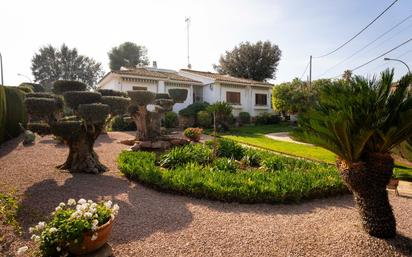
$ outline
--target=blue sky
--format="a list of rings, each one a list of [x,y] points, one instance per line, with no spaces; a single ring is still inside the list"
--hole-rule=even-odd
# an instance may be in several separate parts
[[[0,30],[0,51],[3,55],[5,84],[16,85],[27,79],[16,74],[21,73],[31,77],[30,65],[33,54],[42,46],[49,44],[56,46],[65,43],[71,47],[76,47],[80,53],[92,57],[103,64],[104,69],[108,72],[108,60],[107,53],[111,48],[125,41],[130,41],[147,46],[150,60],[155,60],[161,68],[179,69],[186,67],[186,33],[184,20],[186,16],[191,16],[191,62],[194,69],[213,71],[212,65],[218,62],[219,56],[242,41],[270,40],[278,45],[283,53],[275,83],[291,80],[295,77],[300,77],[309,59],[309,55],[320,55],[332,50],[355,34],[389,5],[394,0],[279,0],[273,1],[253,0],[165,1],[138,1],[134,0],[102,1],[89,0],[55,1],[49,0],[29,1],[16,0],[0,2]],[[394,47],[412,36],[412,18],[346,62],[325,74],[326,70],[355,52],[412,13],[412,0],[399,0],[385,15],[359,37],[340,51],[326,58],[313,60],[313,78],[332,77],[341,74],[343,70],[353,68]],[[388,67],[394,67],[398,77],[407,70],[400,63],[377,60],[356,72],[367,76],[376,73]],[[388,57],[398,57],[412,65],[412,42],[388,55]]]

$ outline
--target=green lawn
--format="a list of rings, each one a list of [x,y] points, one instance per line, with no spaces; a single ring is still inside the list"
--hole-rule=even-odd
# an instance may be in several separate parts
[[[315,146],[298,144],[289,142],[278,141],[265,137],[265,134],[280,132],[287,132],[293,129],[289,124],[281,123],[282,124],[270,125],[251,125],[245,126],[231,130],[231,131],[221,135],[221,136],[238,142],[276,152],[312,160],[334,164],[335,162],[335,154],[323,148]],[[401,164],[397,163],[394,172],[395,177],[412,181],[412,168]]]

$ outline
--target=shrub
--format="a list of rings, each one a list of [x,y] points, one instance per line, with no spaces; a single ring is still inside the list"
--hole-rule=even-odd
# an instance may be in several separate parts
[[[233,158],[237,160],[241,160],[243,158],[244,152],[244,148],[239,144],[234,141],[226,139],[218,139],[217,144],[217,156],[220,157]]]
[[[6,105],[6,113],[5,134],[7,139],[18,136],[21,132],[21,129],[19,123],[25,125],[27,121],[27,114],[26,110],[24,106],[24,101],[25,97],[23,93],[16,87],[4,87],[5,91]]]
[[[335,167],[330,165],[315,163],[309,165],[310,169],[301,169],[297,168],[292,170],[286,168],[275,172],[267,172],[256,169],[234,172],[221,172],[226,169],[233,171],[233,165],[228,163],[235,160],[214,161],[220,166],[218,170],[213,164],[206,163],[198,164],[192,154],[192,161],[186,161],[170,169],[161,169],[156,166],[156,158],[154,153],[142,152],[122,152],[118,159],[119,169],[128,177],[144,183],[163,191],[179,193],[197,197],[230,202],[232,201],[250,203],[283,203],[298,202],[303,200],[348,193],[348,189],[342,182]],[[301,160],[280,156],[278,158],[290,163]],[[264,152],[262,156],[271,156],[272,154]],[[194,147],[193,144],[179,148]],[[175,152],[177,156],[181,153]]]
[[[98,92],[103,96],[111,96],[126,97],[127,95],[127,93],[123,92],[110,89],[98,89],[97,92]]]
[[[120,115],[113,118],[110,125],[111,131],[136,131],[136,126],[133,120],[128,116],[124,116]]]
[[[194,142],[198,142],[200,139],[202,132],[203,134],[203,129],[199,128],[188,128],[184,130],[184,135],[190,140]]]
[[[211,169],[211,171],[235,173],[238,169],[238,165],[234,159],[223,157],[225,158],[219,158],[214,161],[213,161]]]
[[[31,88],[33,92],[45,92],[45,91],[44,87],[39,84],[34,83],[30,83],[24,82],[20,84],[19,87],[27,87]]]
[[[197,114],[197,122],[200,127],[207,128],[211,127],[212,123],[212,116],[206,111],[199,111]]]
[[[29,93],[33,93],[33,91],[31,87],[25,86],[19,86],[18,89],[24,93],[26,94]]]
[[[284,168],[284,164],[283,163],[284,159],[279,157],[280,156],[272,156],[272,157],[265,159],[262,162],[262,168],[267,171],[270,172],[278,171],[283,169]]]
[[[191,118],[195,121],[194,124],[196,126],[201,124],[198,124],[197,114],[201,111],[205,111],[206,109],[209,105],[207,102],[199,102],[188,105],[186,108],[185,108],[179,111],[179,115],[189,118]]]
[[[0,85],[0,143],[2,143],[4,141],[5,137],[6,126],[7,112],[7,105],[6,98],[5,87]]]
[[[245,165],[252,167],[259,167],[261,163],[262,158],[262,154],[261,152],[251,148],[245,148],[243,152],[243,158],[242,156],[241,162]]]
[[[52,88],[53,93],[60,95],[64,94],[65,92],[72,91],[84,91],[87,89],[87,85],[79,81],[62,80],[58,80],[53,83],[53,90]]]
[[[169,93],[170,98],[174,100],[175,103],[182,103],[187,99],[188,91],[187,89],[169,89],[168,93]]]
[[[268,113],[264,112],[256,117],[255,124],[258,125],[269,125],[276,124],[280,123],[281,119],[279,115]]]
[[[171,112],[166,112],[165,115],[164,124],[166,128],[173,128],[177,127],[178,123],[178,116],[175,112],[169,111]]]
[[[247,112],[240,112],[239,115],[239,120],[241,124],[249,124],[251,119],[251,117],[249,113]]]
[[[133,91],[129,91],[127,92],[129,97],[131,98],[131,102],[136,104],[142,106],[150,104],[154,101],[156,97],[156,93],[151,92],[149,91],[139,90],[135,90]]]
[[[101,102],[101,94],[97,92],[81,91],[68,91],[63,94],[66,105],[70,108],[74,110],[76,110],[79,105],[84,104],[88,104],[97,103]]]
[[[162,167],[169,168],[173,169],[191,162],[195,162],[199,164],[206,164],[211,162],[212,158],[212,150],[208,147],[202,144],[191,144],[181,147],[176,147],[172,149],[167,153],[163,154],[160,158],[160,164]]]
[[[233,121],[232,111],[233,109],[231,105],[226,102],[215,102],[215,103],[207,107],[207,111],[212,115],[216,115],[215,119],[216,121],[216,126],[220,129],[224,130],[228,130],[231,124],[231,121]]]

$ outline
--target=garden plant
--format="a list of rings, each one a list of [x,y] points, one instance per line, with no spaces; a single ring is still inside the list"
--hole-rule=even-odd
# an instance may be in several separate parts
[[[390,154],[392,149],[410,137],[412,130],[412,99],[407,92],[412,80],[412,74],[403,77],[395,84],[393,79],[394,71],[387,70],[382,72],[379,79],[368,79],[358,76],[346,81],[337,81],[321,88],[318,103],[309,111],[299,119],[300,130],[293,133],[297,138],[325,148],[337,154],[336,164],[343,180],[352,192],[362,220],[363,228],[372,236],[383,238],[388,238],[396,236],[396,221],[388,197],[386,187],[392,177],[394,166],[394,161]]]
[[[93,148],[94,142],[100,134],[104,127],[109,113],[120,113],[120,110],[125,110],[128,102],[123,96],[107,96],[103,97],[99,92],[86,91],[86,85],[80,82],[74,81],[66,81],[62,80],[54,82],[53,89],[54,94],[48,93],[36,93],[28,94],[25,101],[26,107],[30,117],[28,128],[38,133],[43,134],[51,133],[60,138],[69,146],[69,154],[65,163],[56,167],[58,168],[72,172],[101,173],[108,169],[99,160],[97,155]],[[73,115],[64,117],[63,114],[63,107],[70,109]],[[103,100],[106,104],[102,104]]]

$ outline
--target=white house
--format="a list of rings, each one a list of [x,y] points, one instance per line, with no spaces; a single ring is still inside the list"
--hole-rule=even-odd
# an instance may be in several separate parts
[[[253,117],[263,112],[271,112],[271,94],[272,84],[234,77],[215,73],[183,69],[178,72],[172,70],[160,69],[153,67],[142,67],[126,70],[112,71],[106,74],[97,85],[98,88],[125,91],[140,89],[147,90],[158,93],[167,93],[170,88],[184,88],[188,90],[188,96],[185,102],[180,104],[175,104],[174,111],[178,111],[195,102],[206,102],[213,103],[217,101],[225,101],[229,103],[233,106],[235,117],[242,111],[249,112]]]

